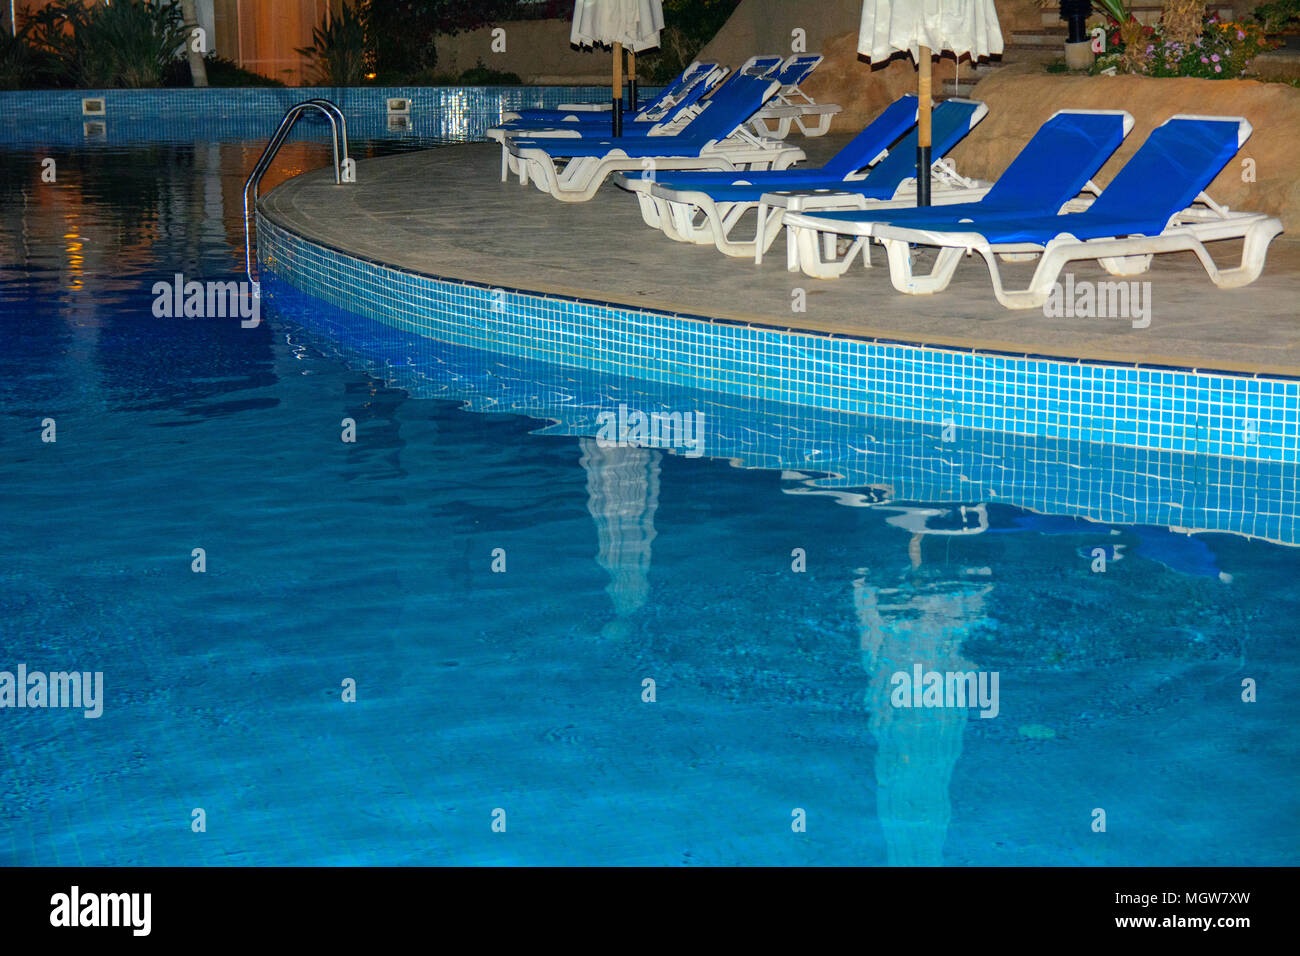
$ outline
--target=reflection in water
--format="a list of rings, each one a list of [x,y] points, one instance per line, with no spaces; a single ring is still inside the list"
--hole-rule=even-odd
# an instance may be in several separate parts
[[[925,509],[914,509],[909,552],[912,564],[897,587],[875,588],[862,576],[853,581],[854,606],[859,619],[862,663],[871,678],[865,700],[870,712],[869,726],[876,743],[877,812],[885,839],[889,866],[940,866],[951,810],[949,787],[954,766],[960,754],[968,710],[963,707],[896,707],[891,704],[891,676],[900,671],[911,672],[917,664],[925,671],[970,672],[976,667],[961,655],[962,640],[984,620],[985,597],[993,585],[969,579],[979,571],[963,569],[963,579],[951,580],[947,569],[933,573],[923,567]]]
[[[601,447],[594,438],[579,438],[582,465],[587,475],[588,507],[596,526],[599,542],[598,563],[609,573],[611,580],[606,588],[617,616],[602,629],[603,636],[613,638],[626,637],[629,617],[645,605],[649,591],[648,573],[651,560],[651,545],[656,535],[654,519],[658,505],[661,451],[630,446]]]

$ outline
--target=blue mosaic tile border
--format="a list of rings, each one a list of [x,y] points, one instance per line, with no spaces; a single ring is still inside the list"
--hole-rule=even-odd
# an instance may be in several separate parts
[[[1188,531],[1228,532],[1292,546],[1300,545],[1300,464],[1223,458],[979,430],[958,431],[945,442],[942,427],[797,406],[576,369],[448,343],[364,317],[302,292],[268,272],[263,287],[294,348],[307,344],[417,398],[455,400],[468,413],[525,415],[538,421],[537,435],[597,436],[601,416],[621,403],[642,411],[687,412],[703,416],[707,424],[697,436],[702,454],[740,466],[781,472],[786,493],[826,495],[827,500],[871,507],[910,502],[953,505],[946,522],[957,516],[956,505],[978,503],[1019,508],[1042,515],[1069,516],[1103,524],[1144,525]]]
[[[315,96],[330,99],[344,112],[352,137],[378,134],[387,128],[387,99],[402,97],[411,101],[410,126],[422,135],[450,142],[485,140],[487,130],[499,122],[503,111],[524,108],[552,108],[567,102],[608,102],[608,86],[491,86],[487,87],[327,87],[0,91],[0,143],[46,145],[84,141],[84,121],[102,119],[108,140],[121,143],[172,137],[191,138],[199,132],[204,139],[267,138],[288,107]],[[299,135],[328,135],[328,123],[313,114],[304,116],[295,131]],[[106,111],[101,118],[82,115],[83,98],[104,98]],[[643,98],[657,96],[659,87],[642,87]]]
[[[1300,380],[1170,368],[1151,368],[940,348],[645,311],[612,304],[505,289],[403,271],[312,243],[258,214],[258,257],[264,268],[318,299],[410,332],[457,344],[556,364],[759,399],[918,423],[1172,452],[1278,462],[1300,461]]]

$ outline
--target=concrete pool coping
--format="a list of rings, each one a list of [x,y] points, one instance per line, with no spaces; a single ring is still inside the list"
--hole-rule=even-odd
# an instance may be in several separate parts
[[[721,255],[713,248],[674,243],[643,224],[634,197],[609,184],[590,203],[562,204],[530,187],[500,182],[496,144],[469,144],[369,159],[358,164],[358,183],[337,187],[327,169],[295,177],[261,198],[261,213],[271,221],[308,240],[370,262],[424,275],[652,311],[808,332],[961,349],[1098,362],[1208,370],[1263,376],[1300,376],[1300,329],[1295,322],[1300,294],[1300,243],[1276,240],[1262,278],[1244,289],[1217,290],[1190,252],[1158,257],[1141,281],[1150,281],[1153,318],[1149,328],[1135,329],[1124,319],[1047,318],[1039,311],[1009,311],[997,305],[982,261],[964,261],[945,293],[922,297],[895,293],[885,268],[855,271],[838,280],[817,280],[784,270],[783,239],[761,266]],[[843,136],[798,141],[814,164],[842,145]],[[1111,278],[1093,262],[1076,265],[1075,280]],[[801,288],[806,295],[807,312],[792,311]]]

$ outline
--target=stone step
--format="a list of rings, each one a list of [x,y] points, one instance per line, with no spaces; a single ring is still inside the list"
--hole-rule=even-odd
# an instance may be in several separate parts
[[[1129,6],[1130,12],[1142,23],[1152,25],[1158,22],[1162,9],[1162,3],[1134,3]],[[1059,10],[1043,10],[1041,14],[1041,22],[1044,27],[1057,27],[1063,24],[1059,17]],[[1232,7],[1215,7],[1209,4],[1206,9],[1218,15],[1220,19],[1234,19],[1234,12]]]
[[[1008,39],[1006,46],[1011,47],[1059,47],[1064,43],[1068,33],[1063,27],[1058,30],[1022,31],[1012,33]]]
[[[957,74],[956,81],[946,80],[940,84],[941,89],[938,95],[943,98],[955,96],[960,97],[969,97],[974,91],[979,82],[1002,69],[1004,64],[1000,62],[994,63],[982,62],[976,67],[963,63]]]

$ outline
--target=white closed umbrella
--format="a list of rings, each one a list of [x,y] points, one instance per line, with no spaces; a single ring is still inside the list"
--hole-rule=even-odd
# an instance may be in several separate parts
[[[930,205],[930,162],[931,54],[951,51],[958,57],[969,53],[972,60],[999,54],[1004,50],[994,0],[864,0],[859,39],[858,52],[874,62],[883,62],[899,51],[908,51],[918,63],[918,154],[917,161],[918,205]]]
[[[663,26],[662,0],[576,0],[570,42],[579,46],[610,45],[613,49],[612,109],[613,135],[622,136],[622,52],[625,47],[632,53],[658,47]]]

